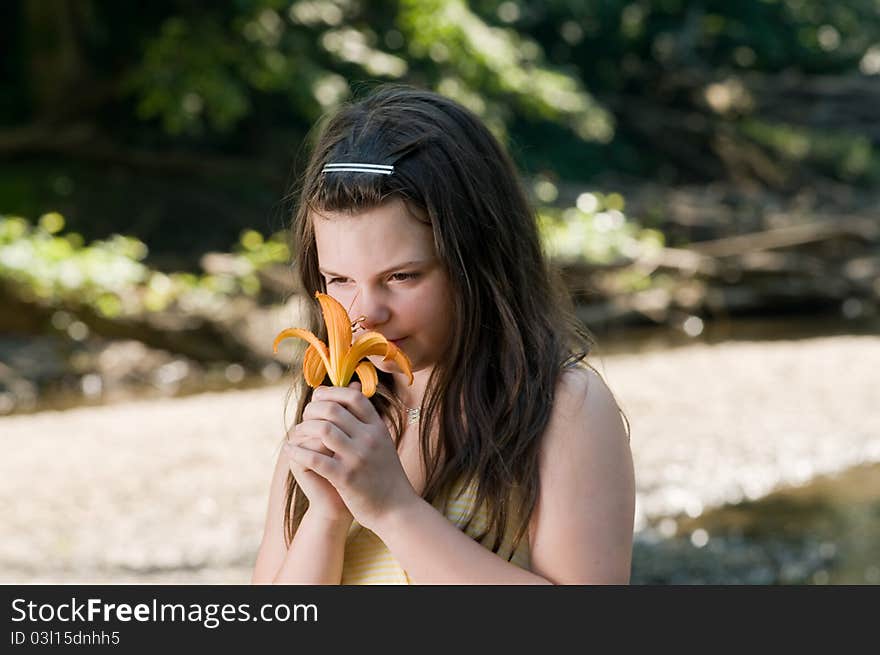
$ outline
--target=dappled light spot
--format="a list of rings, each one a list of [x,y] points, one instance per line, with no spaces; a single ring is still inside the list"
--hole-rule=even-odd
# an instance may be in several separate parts
[[[94,398],[100,396],[103,390],[103,381],[100,375],[92,373],[90,373],[83,376],[81,382],[82,391],[87,398]]]
[[[696,337],[703,333],[704,323],[702,319],[696,316],[690,316],[682,323],[682,329],[689,337]]]
[[[702,529],[697,529],[691,533],[690,538],[692,544],[697,548],[701,548],[707,545],[709,541],[709,536],[706,530]]]
[[[225,376],[228,381],[234,384],[242,381],[245,376],[245,370],[240,364],[232,364],[225,368]]]

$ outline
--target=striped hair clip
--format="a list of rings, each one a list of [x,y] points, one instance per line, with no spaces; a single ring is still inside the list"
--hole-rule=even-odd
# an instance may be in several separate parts
[[[388,175],[393,174],[394,166],[390,165],[384,165],[360,163],[348,162],[334,163],[325,164],[322,173],[337,172],[356,172],[371,173]]]

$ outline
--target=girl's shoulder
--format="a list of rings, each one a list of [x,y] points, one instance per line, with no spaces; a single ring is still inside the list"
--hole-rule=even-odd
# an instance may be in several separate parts
[[[567,460],[603,458],[608,450],[618,452],[622,441],[628,447],[629,437],[629,425],[613,393],[601,375],[589,365],[577,365],[563,370],[558,379],[550,419],[542,440],[541,450],[545,468],[555,468]]]
[[[566,394],[571,394],[586,393],[593,378],[601,380],[601,377],[596,373],[594,369],[583,362],[579,362],[563,368],[559,376],[557,391]]]
[[[580,361],[579,363],[563,368],[558,378],[554,400],[554,410],[562,411],[574,409],[588,400],[594,400],[612,396],[610,389],[600,374],[594,368]]]
[[[633,464],[624,417],[611,391],[600,374],[589,367],[565,369],[559,378],[550,421],[541,441],[539,457],[539,493],[529,526],[532,571],[560,584],[620,583],[628,580],[629,560],[627,553],[631,546],[635,492]]]

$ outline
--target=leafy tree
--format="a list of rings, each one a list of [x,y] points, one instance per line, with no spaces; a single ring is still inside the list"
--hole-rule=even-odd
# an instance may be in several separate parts
[[[540,0],[221,0],[206,4],[165,0],[135,5],[107,0],[21,0],[4,4],[0,32],[0,158],[17,163],[0,171],[0,209],[34,216],[59,208],[77,230],[124,206],[142,238],[186,225],[181,216],[207,204],[216,230],[177,237],[177,246],[215,237],[228,244],[253,218],[253,207],[266,208],[282,195],[290,162],[317,117],[379,81],[397,81],[434,88],[480,113],[528,172],[583,183],[609,171],[674,183],[735,179],[786,189],[827,179],[868,186],[880,180],[873,78],[880,73],[880,13],[874,0],[828,3],[817,0]],[[73,199],[91,204],[89,211],[78,211]]]

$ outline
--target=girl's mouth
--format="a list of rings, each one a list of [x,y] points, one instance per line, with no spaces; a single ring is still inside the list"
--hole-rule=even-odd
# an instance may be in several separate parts
[[[394,345],[399,347],[402,342],[406,340],[406,338],[399,338],[401,339],[391,340]]]

